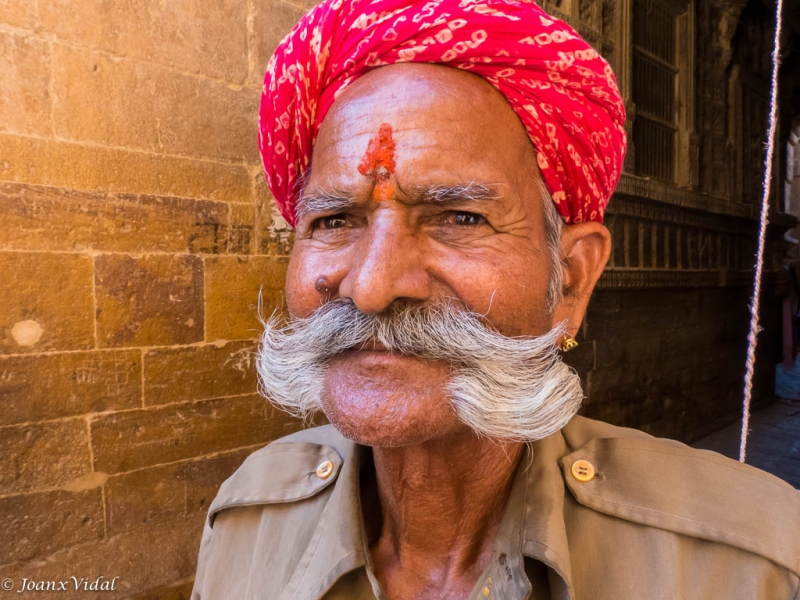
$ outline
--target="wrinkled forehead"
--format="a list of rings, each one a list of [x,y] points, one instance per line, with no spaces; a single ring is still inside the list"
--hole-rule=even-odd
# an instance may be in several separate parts
[[[348,179],[357,184],[359,180],[358,165],[372,141],[383,128],[390,127],[393,138],[398,180],[402,183],[403,177],[450,179],[452,183],[479,176],[507,180],[513,175],[513,169],[528,165],[526,170],[535,169],[535,154],[525,128],[505,98],[486,81],[469,73],[440,65],[398,64],[373,70],[351,84],[337,99],[322,122],[313,151],[307,187],[332,185],[331,177]]]

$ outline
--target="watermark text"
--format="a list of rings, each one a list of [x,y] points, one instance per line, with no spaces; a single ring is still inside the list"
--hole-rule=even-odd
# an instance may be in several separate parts
[[[92,578],[72,576],[64,580],[34,580],[26,578],[22,578],[21,582],[15,583],[15,581],[9,578],[4,579],[0,584],[0,589],[7,592],[14,591],[18,593],[39,591],[40,592],[79,591],[115,591],[117,582],[119,576],[109,579],[103,576],[92,579]]]

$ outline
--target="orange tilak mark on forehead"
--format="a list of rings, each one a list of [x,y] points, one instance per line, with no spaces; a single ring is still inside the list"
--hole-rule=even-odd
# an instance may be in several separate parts
[[[373,196],[378,201],[389,199],[394,195],[394,187],[389,180],[396,168],[395,156],[396,144],[392,137],[392,127],[387,123],[382,123],[376,136],[371,139],[365,152],[358,166],[359,173],[372,179],[375,185]]]

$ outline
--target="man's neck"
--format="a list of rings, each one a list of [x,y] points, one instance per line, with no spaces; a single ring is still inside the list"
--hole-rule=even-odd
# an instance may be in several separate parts
[[[487,564],[524,445],[519,443],[501,443],[476,436],[470,431],[465,430],[445,438],[414,446],[394,448],[374,448],[375,479],[381,514],[365,514],[368,532],[373,528],[370,544],[370,554],[377,577],[389,599],[404,598],[430,599],[439,598],[466,598]],[[361,491],[369,498],[370,491]]]

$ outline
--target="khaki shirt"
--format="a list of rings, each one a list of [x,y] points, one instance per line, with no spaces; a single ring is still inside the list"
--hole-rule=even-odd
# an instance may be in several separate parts
[[[500,599],[619,600],[800,600],[800,497],[797,490],[773,476],[713,453],[576,416],[565,428],[550,437],[531,444],[518,469],[487,567],[468,600]],[[371,568],[360,508],[359,471],[371,450],[346,440],[330,425],[290,435],[251,455],[234,475],[224,483],[211,506],[202,541],[192,600],[385,599]]]

